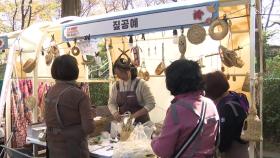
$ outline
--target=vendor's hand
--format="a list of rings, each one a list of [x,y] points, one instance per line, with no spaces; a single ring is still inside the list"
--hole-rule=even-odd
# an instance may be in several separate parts
[[[120,116],[119,112],[115,112],[113,115],[114,119],[119,122],[121,121],[121,114]]]

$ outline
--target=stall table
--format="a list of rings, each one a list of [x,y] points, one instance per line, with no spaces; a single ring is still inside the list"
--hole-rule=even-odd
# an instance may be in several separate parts
[[[93,158],[108,158],[112,157],[113,153],[113,144],[111,143],[105,143],[107,144],[93,145],[89,145],[90,157]],[[38,149],[39,145],[40,146],[46,147],[46,142],[40,141],[41,140],[34,138],[28,137],[27,136],[26,141],[28,144],[32,144],[33,148],[33,154],[34,156],[38,156],[40,151]]]

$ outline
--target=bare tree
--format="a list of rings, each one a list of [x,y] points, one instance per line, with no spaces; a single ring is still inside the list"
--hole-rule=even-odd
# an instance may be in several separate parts
[[[88,0],[83,3],[82,1],[81,13],[80,16],[89,16],[92,9],[93,8],[98,4],[98,1],[96,0]]]
[[[21,12],[20,16],[21,16],[20,28],[23,29],[29,26],[31,22],[32,12],[32,0],[29,0],[28,5],[27,3],[27,7],[25,1],[26,0],[21,0],[20,5],[20,6],[19,5],[17,1],[17,0],[14,1],[15,5],[15,8],[12,19],[12,31],[15,31],[16,30],[17,18],[16,20],[18,13],[18,11],[19,7],[20,7],[20,14]]]

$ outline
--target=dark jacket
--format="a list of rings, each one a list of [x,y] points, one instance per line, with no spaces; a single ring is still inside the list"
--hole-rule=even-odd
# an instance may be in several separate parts
[[[241,106],[239,105],[238,100],[233,99],[231,100],[226,100],[224,97],[217,105],[218,112],[220,117],[220,141],[219,148],[220,152],[225,152],[229,151],[231,147],[233,142],[236,141],[241,144],[245,144],[248,143],[244,141],[240,138],[243,126],[243,123],[247,116],[247,114]],[[234,107],[230,106],[230,102],[233,102],[237,104],[232,104],[233,106]]]
[[[45,103],[46,107],[45,113],[45,117],[47,128],[47,141],[49,152],[51,158],[61,158],[65,157],[85,158],[89,157],[89,154],[87,140],[87,135],[94,131],[94,124],[93,117],[91,112],[90,103],[89,97],[81,90],[78,87],[74,82],[67,82],[57,81],[55,85],[50,89],[46,95]],[[58,118],[57,112],[59,116],[63,125],[62,128]],[[57,111],[56,108],[56,102],[57,98],[58,100]]]

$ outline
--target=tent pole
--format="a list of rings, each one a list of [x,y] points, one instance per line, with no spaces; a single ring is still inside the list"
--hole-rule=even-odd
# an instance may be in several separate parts
[[[40,53],[42,50],[43,43],[46,37],[47,33],[45,32],[43,32],[43,34],[35,50],[35,55],[37,59],[36,65],[33,75],[33,84],[34,82],[33,91],[34,95],[36,99],[36,105],[37,105],[38,91],[38,85],[39,87],[38,80],[38,62]],[[38,114],[39,112],[37,106],[35,106],[36,108],[35,107],[32,111],[32,123],[37,123],[38,121]]]
[[[0,122],[2,122],[4,112],[4,108],[6,103],[7,94],[10,93],[11,93],[9,90],[10,83],[11,85],[10,79],[12,75],[13,67],[14,64],[15,44],[18,39],[16,39],[9,50],[8,56],[7,63],[4,76],[2,88],[1,92],[0,103]]]
[[[260,59],[259,57],[260,62],[259,83],[259,88],[260,92],[259,93],[260,101],[259,105],[260,111],[261,129],[261,134],[263,137],[263,87],[264,67],[264,57],[263,50],[264,52],[263,45],[263,35],[261,19],[262,19],[260,14],[258,14],[257,17],[257,26],[259,37],[259,51]],[[263,139],[261,139],[260,144],[260,154],[259,152],[260,158],[264,157],[263,156]],[[257,0],[256,2],[257,6],[256,4],[257,11],[261,13],[261,7],[262,5],[260,0]]]
[[[255,25],[256,9],[256,5],[255,0],[250,0],[250,90],[251,102],[251,106],[254,106],[255,104],[255,78],[256,80],[255,75]],[[249,156],[250,158],[254,158],[254,151],[256,143],[252,141],[250,141],[249,152]]]

